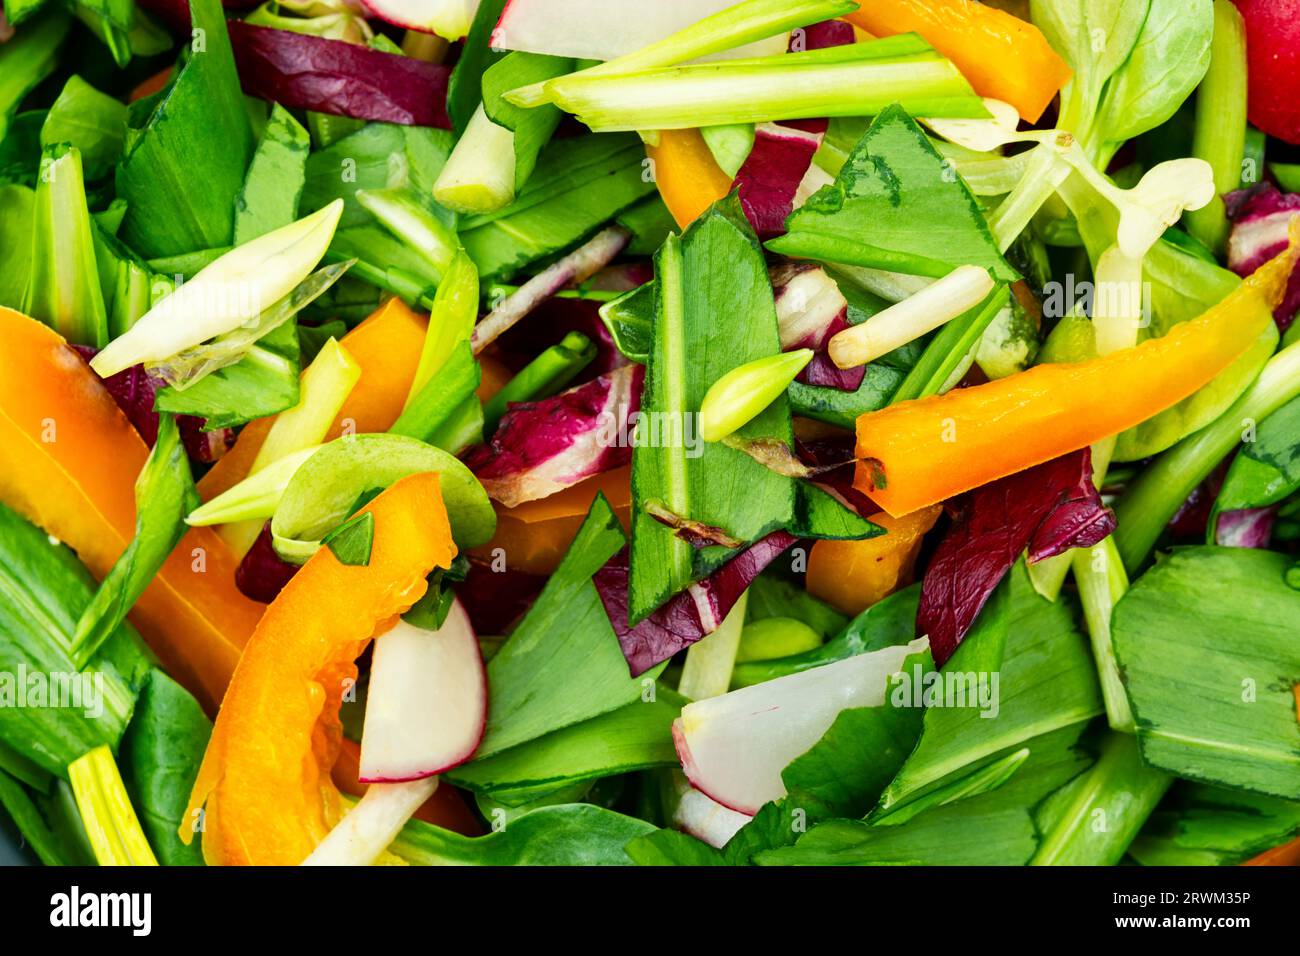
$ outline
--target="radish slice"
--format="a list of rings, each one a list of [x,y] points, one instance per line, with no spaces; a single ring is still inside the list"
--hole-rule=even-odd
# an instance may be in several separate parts
[[[692,785],[717,803],[738,813],[754,815],[764,803],[783,797],[787,793],[780,775],[788,764],[817,743],[841,711],[849,708],[882,706],[886,699],[889,677],[900,670],[908,656],[928,649],[928,638],[919,638],[908,644],[886,648],[688,704],[673,725],[674,741],[684,770]]]
[[[432,33],[449,40],[459,40],[468,33],[480,0],[362,0],[364,8],[374,16],[391,24],[424,33]]]
[[[639,50],[720,11],[735,5],[738,0],[657,0],[653,3],[635,0],[510,0],[491,38],[493,49],[522,51],[583,59],[610,60]],[[778,55],[788,47],[788,34],[779,35],[718,54],[716,59]]]
[[[366,783],[408,781],[435,775],[467,761],[478,747],[486,723],[488,699],[486,677],[477,638],[462,603],[455,600],[441,629],[428,631],[401,620],[375,642],[359,762],[359,779]]]
[[[373,864],[392,842],[405,824],[422,804],[436,791],[439,782],[436,776],[402,783],[371,785],[358,803],[331,831],[302,864],[306,866],[368,866]]]

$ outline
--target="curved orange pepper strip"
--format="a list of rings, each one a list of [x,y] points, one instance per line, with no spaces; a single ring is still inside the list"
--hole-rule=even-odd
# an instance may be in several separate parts
[[[1243,863],[1246,866],[1300,866],[1300,837],[1289,842],[1273,848]]]
[[[847,615],[854,616],[911,582],[915,563],[925,534],[933,527],[942,511],[937,504],[897,519],[885,513],[873,514],[868,520],[886,529],[886,534],[862,540],[820,540],[814,543],[808,558],[806,586],[809,593]]]
[[[504,553],[508,567],[533,574],[548,575],[555,571],[584,520],[597,493],[603,492],[625,528],[629,528],[631,507],[630,470],[630,466],[592,477],[545,498],[527,502],[512,508],[496,505],[498,518],[497,529],[491,541],[470,553],[490,562],[498,548]]]
[[[1061,87],[1071,78],[1072,70],[1050,45],[1037,27],[1002,10],[974,0],[872,0],[843,18],[878,37],[910,32],[918,33],[959,69],[979,94],[1011,103],[1026,121],[1036,122]]]
[[[206,804],[203,832],[203,855],[210,864],[298,865],[308,856],[341,815],[340,795],[329,777],[342,739],[338,710],[345,689],[355,683],[357,655],[426,592],[426,576],[435,566],[448,568],[456,553],[436,474],[424,473],[402,478],[361,510],[374,515],[374,536],[368,566],[343,566],[327,547],[318,550],[269,606],[247,645],[228,688],[190,798],[190,814],[179,830],[183,842],[193,838],[193,811]]]
[[[387,431],[401,414],[422,351],[428,318],[412,310],[395,296],[344,336],[341,342],[361,368],[361,375],[327,434],[326,441],[339,437],[346,431],[353,434]],[[241,431],[237,442],[197,484],[201,498],[206,501],[228,490],[245,478],[276,416],[269,416],[251,422]]]
[[[1197,318],[1179,324],[1164,336],[1084,362],[1041,365],[996,381],[894,405],[858,417],[855,485],[893,516],[903,515],[1096,442],[1146,420],[1203,387],[1246,349],[1269,323],[1300,253],[1300,230],[1287,250],[1263,266],[1220,302]]]
[[[647,146],[647,152],[654,165],[653,172],[658,189],[666,205],[680,227],[685,228],[714,202],[726,196],[731,190],[732,180],[718,165],[699,131],[695,129],[660,130],[658,146]]]
[[[68,544],[96,578],[104,578],[135,534],[135,483],[149,450],[93,371],[51,328],[11,310],[0,308],[0,342],[5,368],[0,377],[0,499],[48,532]],[[234,669],[241,650],[262,614],[262,606],[244,597],[233,584],[237,561],[212,529],[190,529],[132,608],[129,618],[171,674],[213,712]]]

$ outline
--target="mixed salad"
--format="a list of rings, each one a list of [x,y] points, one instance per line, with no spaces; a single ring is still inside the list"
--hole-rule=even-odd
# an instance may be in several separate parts
[[[1300,213],[1300,0],[34,0],[5,0],[0,25],[0,785],[5,859],[60,864],[1295,864],[1300,855]]]

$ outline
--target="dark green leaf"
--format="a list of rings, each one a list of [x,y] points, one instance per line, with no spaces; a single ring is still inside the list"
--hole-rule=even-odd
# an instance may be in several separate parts
[[[308,134],[292,115],[277,103],[273,107],[254,154],[241,190],[236,200],[234,223],[234,244],[239,245],[293,222],[298,218],[298,207],[305,180],[305,166],[310,146]]]
[[[120,159],[127,118],[127,107],[119,101],[101,92],[78,76],[73,74],[68,80],[58,98],[49,110],[41,129],[40,139],[42,147],[66,142],[80,150],[88,179],[97,179]]]
[[[1151,866],[1236,865],[1300,835],[1300,802],[1287,801],[1234,789],[1226,789],[1190,782],[1177,782],[1129,848],[1129,855],[1139,863]]]
[[[372,512],[366,512],[349,519],[322,539],[321,543],[329,549],[340,563],[349,566],[368,566],[370,560],[374,530],[374,518]]]
[[[449,79],[447,95],[447,110],[457,137],[463,133],[482,98],[481,87],[484,71],[505,54],[490,49],[490,38],[508,0],[481,0],[469,32],[464,41],[460,55]]]
[[[530,109],[515,106],[503,100],[503,94],[517,88],[541,82],[572,72],[576,61],[568,58],[516,51],[508,54],[485,71],[482,78],[483,102],[485,113],[492,122],[514,132],[516,192],[523,188],[536,165],[539,153],[549,140],[563,115],[559,107],[549,104]]]

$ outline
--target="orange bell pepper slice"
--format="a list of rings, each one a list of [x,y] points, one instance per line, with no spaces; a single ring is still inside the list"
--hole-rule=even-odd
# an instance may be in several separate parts
[[[361,374],[326,436],[326,442],[346,433],[386,432],[400,415],[416,371],[427,328],[427,319],[395,297],[388,300],[370,316],[344,336],[341,343],[361,368]],[[200,497],[207,501],[228,490],[246,477],[274,421],[275,415],[249,422],[241,431],[237,442],[197,484]]]
[[[456,553],[436,474],[423,472],[398,481],[361,510],[374,514],[374,535],[368,566],[343,566],[327,547],[314,554],[267,609],[246,647],[225,696],[191,796],[189,820],[179,827],[182,841],[192,840],[194,812],[206,804],[202,840],[205,859],[211,864],[296,865],[303,862],[342,814],[341,800],[330,776],[342,740],[338,711],[344,691],[356,678],[356,660],[372,639],[425,593],[427,575],[435,566],[447,569]]]
[[[1200,389],[1236,359],[1272,321],[1272,310],[1280,301],[1300,251],[1300,229],[1288,249],[1259,269],[1223,300],[1197,318],[1181,323],[1164,336],[1084,362],[1041,365],[993,382],[898,404],[858,417],[855,485],[893,516],[901,516],[1109,437],[1148,419]]]
[[[932,529],[942,511],[941,507],[936,505],[899,518],[883,513],[872,515],[868,520],[886,529],[886,534],[862,540],[820,540],[814,543],[808,558],[806,586],[809,593],[847,615],[854,616],[912,582],[915,563],[925,534]]]
[[[1002,10],[974,0],[872,0],[844,18],[877,37],[915,31],[959,68],[978,94],[1011,103],[1025,121],[1036,122],[1061,87],[1073,76],[1070,67],[1053,49],[1037,27]]]
[[[696,129],[660,130],[658,146],[647,146],[647,152],[654,165],[653,172],[658,189],[667,207],[680,227],[685,228],[716,201],[727,196],[731,189],[732,180],[717,164],[700,132]]]
[[[483,829],[458,789],[444,782],[438,786],[433,795],[414,813],[412,818],[468,836],[481,836]],[[360,745],[344,737],[340,742],[339,755],[331,771],[332,782],[339,791],[359,798],[366,792],[368,785],[359,781],[359,767]]]
[[[0,307],[0,345],[6,366],[0,377],[0,498],[49,533],[68,544],[95,577],[103,579],[136,533],[134,484],[149,450],[96,375],[56,332],[43,324],[11,310]],[[132,608],[129,618],[174,678],[193,693],[213,713],[245,644],[261,616],[262,606],[244,597],[233,584],[237,560],[212,529],[190,529]]]
[[[1300,837],[1289,842],[1273,848],[1243,863],[1244,866],[1300,866]]]
[[[603,493],[626,530],[630,527],[631,494],[630,489],[631,468],[629,466],[592,477],[552,495],[509,508],[496,504],[498,518],[497,529],[491,541],[470,553],[483,560],[491,561],[498,549],[504,553],[508,567],[533,574],[546,575],[554,573],[583,522],[597,493]]]

